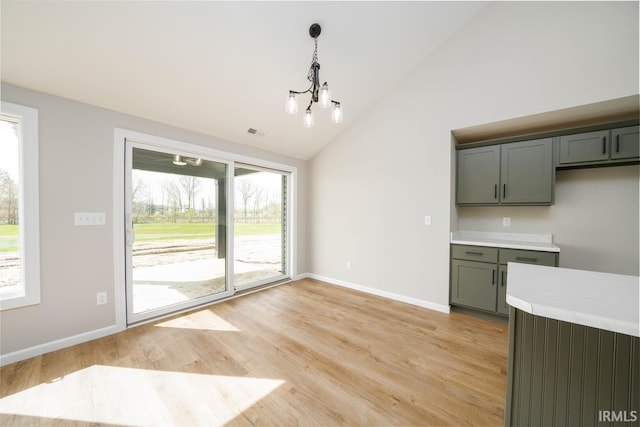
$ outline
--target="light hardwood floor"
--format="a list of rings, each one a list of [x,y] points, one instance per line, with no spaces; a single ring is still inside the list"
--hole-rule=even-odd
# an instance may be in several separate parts
[[[379,426],[502,425],[506,382],[508,324],[454,312],[449,315],[306,279],[265,290],[185,314],[137,327],[118,334],[0,368],[0,425],[202,425],[275,426],[294,425],[317,426]]]

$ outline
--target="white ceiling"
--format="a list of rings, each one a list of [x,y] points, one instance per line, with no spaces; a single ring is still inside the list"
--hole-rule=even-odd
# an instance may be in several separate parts
[[[486,5],[482,2],[157,2],[3,1],[1,5],[1,81],[76,100],[306,160],[310,158],[371,107],[434,50]],[[308,34],[308,27],[315,21],[322,26],[318,49],[321,80],[329,83],[333,98],[341,101],[344,111],[344,124],[330,124],[330,111],[314,107],[315,126],[311,129],[302,128],[302,113],[307,104],[306,96],[300,99],[300,112],[295,116],[285,114],[284,107],[289,89],[304,90],[310,85],[306,78],[313,50],[313,40]],[[251,126],[265,135],[257,136],[246,133]]]

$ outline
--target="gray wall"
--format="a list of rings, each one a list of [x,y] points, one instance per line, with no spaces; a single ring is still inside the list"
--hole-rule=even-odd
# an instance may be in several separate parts
[[[311,273],[341,281],[423,300],[444,306],[448,304],[449,265],[449,232],[460,228],[477,228],[484,224],[474,223],[476,215],[496,217],[504,212],[497,210],[464,212],[453,205],[451,130],[465,128],[638,94],[638,2],[490,2],[471,21],[421,64],[371,110],[316,156],[310,162],[309,224],[309,268]],[[605,256],[610,246],[603,248],[598,234],[562,230],[557,242],[570,254],[562,258],[564,265],[579,264],[585,253],[592,252],[589,259]],[[571,204],[569,193],[586,185],[578,182],[585,176],[610,176],[630,188],[634,168],[612,170],[564,172],[559,175],[557,211]],[[639,228],[627,226],[638,219],[637,209],[617,213],[625,217],[623,221],[608,220],[606,226],[612,235],[637,235]],[[550,230],[542,226],[545,220],[535,220],[535,230],[530,230],[519,216],[513,214],[515,224],[527,231],[557,231],[561,223],[575,227],[565,218]],[[637,271],[637,263],[630,259],[614,268],[628,272]],[[433,226],[424,226],[424,214],[433,216]],[[345,269],[346,260],[352,260],[353,269]]]
[[[639,191],[640,165],[558,171],[556,175],[556,200],[553,206],[543,207],[458,207],[458,229],[463,230],[491,231],[553,234],[555,243],[560,247],[560,266],[564,267],[639,276],[640,243],[639,214]],[[502,227],[502,217],[511,217],[511,227]]]
[[[37,108],[39,113],[41,286],[41,304],[0,312],[0,331],[1,351],[3,355],[80,334],[115,325],[113,242],[112,217],[123,213],[113,211],[114,126],[298,167],[298,245],[297,264],[298,272],[307,272],[306,255],[306,208],[307,166],[305,162],[205,135],[199,134],[61,98],[2,83],[2,100]],[[73,212],[106,212],[107,224],[103,227],[73,227]],[[109,304],[96,307],[96,292],[104,290],[109,292]]]

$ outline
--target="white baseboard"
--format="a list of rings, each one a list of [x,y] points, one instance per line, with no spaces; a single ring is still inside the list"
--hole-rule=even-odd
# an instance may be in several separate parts
[[[349,282],[309,273],[305,273],[296,277],[301,278],[310,278],[319,280],[330,284],[344,287],[360,291],[382,297],[406,303],[440,312],[446,313],[450,313],[450,306],[434,303],[429,301],[423,300],[373,288],[355,284]]]
[[[24,360],[64,348],[74,345],[79,344],[114,334],[124,330],[116,325],[106,327],[53,341],[10,353],[0,355],[0,366],[3,366]]]

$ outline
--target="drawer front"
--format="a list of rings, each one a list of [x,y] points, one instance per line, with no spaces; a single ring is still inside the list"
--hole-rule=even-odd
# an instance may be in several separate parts
[[[500,249],[500,264],[506,264],[509,262],[514,262],[550,266],[557,266],[557,254],[553,252],[547,252],[533,251],[510,249]]]
[[[452,258],[456,259],[494,263],[498,263],[498,249],[494,248],[468,245],[452,245]]]

